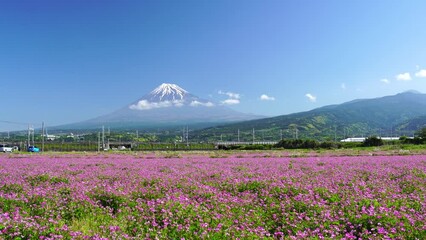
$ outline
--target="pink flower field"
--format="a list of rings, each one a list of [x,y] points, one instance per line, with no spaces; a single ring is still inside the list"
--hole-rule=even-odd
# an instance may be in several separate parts
[[[426,239],[426,155],[398,156],[306,157],[302,158],[260,156],[251,154],[215,156],[203,155],[162,155],[161,154],[106,154],[32,155],[0,154],[0,239],[257,239],[261,238],[280,239],[369,239]]]

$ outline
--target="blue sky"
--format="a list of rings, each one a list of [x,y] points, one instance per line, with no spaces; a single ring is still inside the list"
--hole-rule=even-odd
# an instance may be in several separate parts
[[[236,0],[130,1],[58,0],[0,1],[0,100],[2,107],[0,118],[0,132],[24,127],[19,123],[33,123],[36,127],[43,121],[49,126],[85,120],[114,111],[133,102],[164,82],[175,83],[197,96],[221,102],[229,98],[225,93],[236,93],[239,101],[231,101],[230,107],[240,111],[272,116],[308,110],[325,105],[340,103],[358,98],[380,97],[412,89],[426,93],[426,1],[369,0],[365,1],[310,1],[302,0],[286,1]]]

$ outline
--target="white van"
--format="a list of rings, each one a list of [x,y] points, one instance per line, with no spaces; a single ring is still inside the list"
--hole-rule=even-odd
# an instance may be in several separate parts
[[[9,146],[1,144],[0,145],[0,152],[12,152],[13,150],[13,148]]]

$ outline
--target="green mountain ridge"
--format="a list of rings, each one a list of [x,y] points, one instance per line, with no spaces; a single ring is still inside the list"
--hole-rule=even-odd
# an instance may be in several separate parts
[[[422,116],[421,116],[402,122],[397,128],[403,131],[408,131],[411,129],[420,129],[426,127],[426,115]]]
[[[426,95],[410,91],[390,96],[371,99],[363,99],[355,100],[337,105],[331,105],[322,107],[308,111],[279,116],[224,125],[200,130],[194,133],[201,140],[211,140],[220,137],[220,139],[228,141],[237,141],[239,131],[240,141],[252,141],[254,136],[254,141],[268,141],[279,140],[281,137],[286,138],[312,138],[320,140],[327,140],[342,139],[348,137],[377,135],[382,136],[393,136],[412,135],[421,125],[426,123]]]

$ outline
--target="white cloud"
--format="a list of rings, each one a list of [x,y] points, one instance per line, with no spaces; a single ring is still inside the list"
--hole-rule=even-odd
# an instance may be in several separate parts
[[[265,101],[273,101],[276,99],[273,97],[269,96],[265,94],[263,94],[260,96],[260,100]]]
[[[400,81],[407,81],[411,80],[411,76],[410,73],[406,72],[408,73],[404,73],[396,75],[396,79]]]
[[[231,92],[226,92],[219,90],[218,93],[222,95],[227,95],[229,98],[234,99],[240,99],[240,94]]]
[[[181,100],[168,101],[156,102],[150,102],[146,100],[142,100],[137,103],[130,106],[129,107],[130,109],[135,110],[146,110],[159,108],[176,107],[182,107],[183,105],[183,101]]]
[[[380,80],[382,82],[386,84],[389,84],[390,82],[388,79],[384,78]]]
[[[305,94],[305,95],[308,99],[310,102],[316,102],[317,97],[309,93]]]
[[[227,105],[235,105],[240,103],[240,100],[238,99],[227,99],[223,101],[221,101],[222,104]]]
[[[341,85],[341,89],[346,90],[346,86],[345,83],[342,83]]]
[[[176,107],[180,107],[184,106],[184,102],[181,100],[175,100],[171,103]]]
[[[414,76],[421,78],[426,78],[426,69],[422,69],[420,70],[414,74],[416,75]]]
[[[228,99],[221,101],[222,104],[227,105],[235,105],[240,103],[240,99],[241,95],[239,93],[227,92],[226,92],[219,90],[218,93],[219,94],[228,96]]]
[[[190,106],[195,107],[200,106],[211,107],[215,105],[211,102],[207,102],[205,103],[194,100],[194,102],[193,100],[190,104]]]

